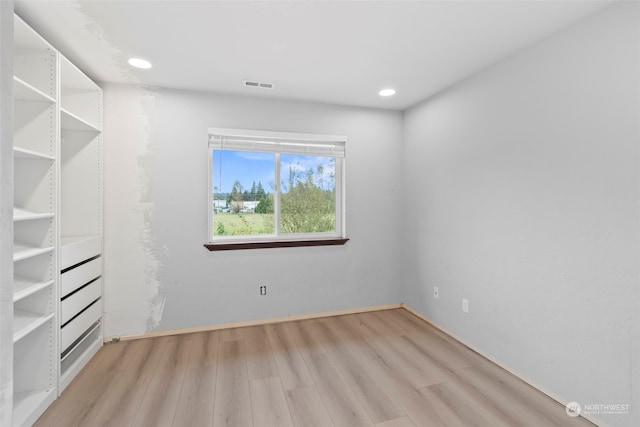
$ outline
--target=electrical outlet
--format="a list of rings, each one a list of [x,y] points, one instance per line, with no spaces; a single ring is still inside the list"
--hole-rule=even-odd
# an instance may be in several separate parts
[[[433,297],[436,299],[440,298],[439,297],[439,288],[436,286],[434,286],[433,289]]]
[[[466,313],[470,312],[469,311],[469,300],[464,298],[462,300],[462,311]]]
[[[267,291],[267,289],[266,285],[262,285],[264,286],[260,286],[260,295],[266,295]]]

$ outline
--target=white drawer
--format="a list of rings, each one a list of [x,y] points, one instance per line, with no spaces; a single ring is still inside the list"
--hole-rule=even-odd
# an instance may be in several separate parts
[[[100,236],[91,236],[89,237],[61,237],[61,251],[60,268],[62,270],[79,263],[87,259],[101,254],[102,250],[102,241]]]
[[[61,298],[81,287],[90,281],[100,276],[102,272],[101,258],[97,258],[87,263],[81,265],[71,270],[67,271],[61,275]]]
[[[64,324],[75,316],[75,315],[101,296],[101,279],[98,279],[62,301],[61,302],[61,316],[60,323]]]
[[[99,300],[94,303],[85,311],[66,325],[61,330],[61,352],[63,352],[70,346],[86,331],[98,320],[100,319],[102,314],[101,307],[101,301]]]

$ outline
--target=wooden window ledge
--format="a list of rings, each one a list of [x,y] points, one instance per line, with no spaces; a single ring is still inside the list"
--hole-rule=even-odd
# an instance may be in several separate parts
[[[250,249],[282,248],[287,247],[329,246],[336,245],[344,245],[350,239],[346,238],[337,238],[333,239],[303,240],[281,241],[247,242],[221,243],[212,243],[204,244],[204,247],[211,251],[239,250]]]

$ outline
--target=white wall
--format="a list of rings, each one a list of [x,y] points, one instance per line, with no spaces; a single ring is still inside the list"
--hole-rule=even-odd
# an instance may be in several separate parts
[[[407,197],[416,204],[406,219],[406,267],[404,300],[464,341],[506,365],[565,402],[632,404],[633,415],[594,415],[614,426],[640,426],[638,366],[639,362],[640,260],[640,177],[639,172],[640,124],[640,11],[637,3],[622,3],[571,28],[469,80],[405,112],[404,166]],[[470,299],[470,314],[461,312],[461,298]],[[432,298],[433,286],[439,286],[440,299]]]
[[[0,1],[0,361],[0,425],[11,425],[12,415],[13,381],[13,226],[13,133],[12,114],[13,104],[12,96],[13,80],[13,1]]]
[[[105,107],[105,336],[131,335],[160,330],[167,330],[394,303],[399,302],[401,275],[399,253],[401,222],[398,215],[400,204],[402,113],[396,112],[207,94],[163,89],[149,90],[127,86],[105,85]],[[347,236],[351,239],[345,246],[209,252],[203,246],[207,239],[207,130],[208,126],[347,135]],[[268,285],[268,295],[259,297],[258,287],[263,284]]]

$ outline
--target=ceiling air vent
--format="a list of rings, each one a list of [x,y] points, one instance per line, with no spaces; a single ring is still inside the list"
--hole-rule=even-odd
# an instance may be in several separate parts
[[[263,82],[248,80],[244,80],[244,86],[247,87],[252,87],[268,89],[273,89],[275,85],[272,83]]]

